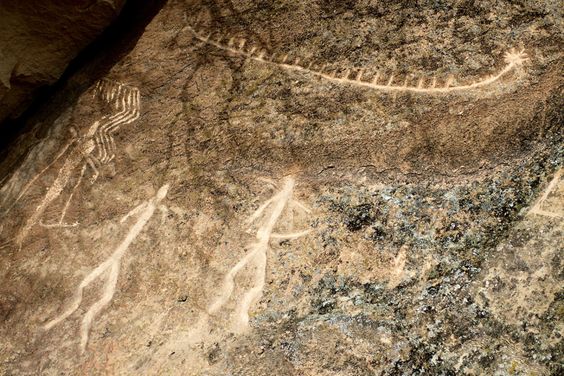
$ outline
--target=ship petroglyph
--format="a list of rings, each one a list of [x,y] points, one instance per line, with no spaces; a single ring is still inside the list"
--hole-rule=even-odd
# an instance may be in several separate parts
[[[328,68],[329,64],[316,64],[312,61],[307,62],[298,57],[289,59],[288,54],[282,54],[274,53],[269,56],[266,50],[257,46],[249,45],[246,39],[233,37],[227,38],[222,35],[214,38],[212,33],[205,34],[198,31],[191,25],[184,27],[191,32],[196,39],[226,52],[248,59],[262,63],[274,65],[286,70],[297,71],[319,77],[336,83],[363,87],[384,92],[400,93],[439,94],[460,93],[489,87],[514,71],[518,71],[529,58],[524,49],[519,50],[512,48],[505,53],[504,60],[505,65],[496,72],[476,80],[462,84],[464,80],[450,75],[442,80],[438,80],[436,76],[414,78],[413,74],[409,74],[399,81],[395,71],[385,76],[378,69],[371,77],[366,75],[367,67],[354,68],[348,67],[342,70]],[[223,40],[229,40],[224,45]]]
[[[246,232],[251,232],[255,222],[258,227],[254,233],[256,241],[248,246],[248,253],[242,258],[237,263],[226,275],[218,297],[208,308],[208,313],[213,314],[219,311],[228,301],[232,297],[235,284],[234,280],[238,273],[246,266],[251,266],[254,270],[253,286],[239,299],[236,310],[234,327],[235,331],[243,331],[249,326],[249,311],[251,307],[260,297],[264,288],[266,276],[267,254],[272,239],[286,240],[298,238],[308,234],[310,230],[287,233],[275,233],[274,229],[280,221],[285,219],[283,215],[285,208],[289,208],[288,212],[298,209],[302,211],[309,212],[308,208],[292,198],[295,182],[294,177],[287,177],[283,180],[281,189],[273,196],[261,205],[246,221],[246,225],[251,226]]]
[[[136,239],[153,215],[156,209],[167,210],[159,205],[168,193],[169,185],[167,184],[161,187],[153,198],[139,205],[128,213],[121,219],[120,223],[124,223],[128,218],[138,215],[137,221],[133,224],[124,240],[118,245],[113,253],[109,257],[86,276],[83,279],[79,285],[69,306],[62,314],[45,324],[44,329],[49,330],[67,318],[78,309],[82,301],[83,293],[84,289],[100,277],[104,278],[103,293],[100,299],[93,304],[84,315],[80,329],[81,340],[80,341],[80,349],[82,353],[85,351],[88,341],[89,334],[92,322],[99,312],[111,302],[115,292],[119,275],[121,259],[125,254],[132,242]]]
[[[129,124],[140,117],[140,91],[136,88],[102,79],[96,85],[93,91],[93,96],[98,97],[110,104],[115,111],[113,114],[104,116],[92,124],[85,134],[80,135],[75,128],[71,128],[72,138],[46,167],[45,167],[27,183],[11,205],[6,209],[6,215],[26,193],[35,182],[60,159],[66,154],[66,157],[53,182],[48,188],[41,201],[19,232],[16,238],[16,243],[21,247],[23,241],[33,226],[39,223],[45,227],[61,227],[76,226],[77,222],[67,226],[63,221],[75,192],[81,183],[88,167],[92,169],[91,183],[95,182],[99,175],[98,167],[109,162],[114,158],[116,147],[112,135],[122,125]],[[62,209],[58,222],[51,224],[44,224],[41,220],[42,215],[50,204],[59,197],[71,179],[77,169],[80,169],[77,179]]]

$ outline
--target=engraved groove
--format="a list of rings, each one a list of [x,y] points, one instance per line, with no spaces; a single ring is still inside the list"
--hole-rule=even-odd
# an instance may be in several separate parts
[[[287,55],[279,62],[264,59],[264,51],[257,56],[253,53],[260,48],[253,46],[249,52],[243,48],[239,48],[218,43],[205,37],[191,26],[185,27],[193,34],[196,39],[220,49],[240,56],[251,60],[273,64],[287,70],[298,71],[312,75],[341,84],[348,84],[388,92],[407,92],[427,94],[456,93],[480,88],[488,86],[500,80],[500,79],[524,64],[525,61],[529,60],[524,50],[518,51],[512,49],[506,53],[504,58],[505,66],[499,70],[496,74],[490,75],[478,81],[465,85],[452,85],[455,81],[454,77],[450,76],[443,87],[436,87],[436,79],[434,76],[430,86],[425,87],[423,78],[414,86],[407,85],[407,77],[404,85],[399,85],[393,84],[394,78],[394,73],[389,77],[385,85],[377,83],[380,76],[379,71],[371,81],[364,81],[360,74],[355,80],[348,77],[349,69],[342,78],[336,75],[336,71],[331,74],[325,73],[326,63],[318,70],[309,69],[299,65],[300,60],[298,57],[292,64],[286,63]]]

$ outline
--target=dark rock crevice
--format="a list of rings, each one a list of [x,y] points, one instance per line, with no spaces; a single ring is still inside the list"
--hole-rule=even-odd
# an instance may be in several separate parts
[[[59,117],[68,103],[75,103],[78,97],[97,80],[102,77],[124,56],[133,49],[147,25],[165,4],[168,0],[150,0],[146,1],[127,1],[117,18],[106,30],[71,61],[59,80],[52,85],[42,87],[36,90],[33,100],[27,109],[19,116],[13,119],[9,118],[0,123],[0,177],[3,178],[12,171],[25,156],[30,147],[46,135],[50,126],[55,119]]]

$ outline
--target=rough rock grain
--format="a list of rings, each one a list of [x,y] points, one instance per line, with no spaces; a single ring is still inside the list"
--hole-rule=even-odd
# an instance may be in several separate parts
[[[16,118],[25,110],[40,88],[55,83],[61,76],[71,60],[103,31],[119,13],[125,0],[70,0],[48,1],[33,0],[29,1],[5,0],[0,3],[0,123],[8,118]]]
[[[0,250],[0,371],[17,374],[337,375],[563,374],[562,218],[564,214],[561,11],[557,1],[494,2],[490,1],[178,1],[167,2],[134,45],[99,81],[95,73],[81,96],[35,116],[34,144],[17,141],[10,163],[2,163]]]

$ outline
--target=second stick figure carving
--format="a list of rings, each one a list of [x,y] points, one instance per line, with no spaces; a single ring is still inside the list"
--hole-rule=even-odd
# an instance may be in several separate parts
[[[59,316],[46,324],[43,328],[47,331],[65,319],[77,310],[82,301],[83,293],[84,289],[98,278],[105,274],[105,279],[102,297],[91,306],[84,316],[80,331],[81,335],[80,350],[84,352],[88,341],[89,333],[92,322],[95,317],[112,299],[116,289],[117,282],[119,275],[120,263],[122,258],[132,242],[136,239],[152,216],[162,200],[166,197],[169,188],[168,184],[161,187],[155,196],[147,202],[143,203],[132,210],[121,219],[121,223],[125,222],[128,218],[139,214],[139,218],[130,229],[126,237],[115,250],[113,254],[85,277],[79,285],[76,291],[72,302],[67,310]]]
[[[247,265],[254,268],[254,276],[253,287],[246,292],[239,301],[236,311],[234,328],[239,331],[244,330],[248,327],[249,317],[249,311],[253,303],[260,298],[265,284],[267,260],[267,253],[271,239],[294,239],[306,235],[310,230],[284,234],[275,233],[274,229],[279,222],[286,207],[292,210],[298,209],[309,212],[307,208],[292,198],[295,182],[292,177],[287,177],[283,180],[281,189],[272,197],[260,206],[247,220],[248,225],[258,224],[255,234],[256,241],[248,247],[249,251],[226,275],[219,296],[209,308],[207,313],[214,314],[227,303],[233,293],[236,275]]]
[[[73,136],[71,140],[55,158],[26,185],[6,212],[10,210],[22,197],[35,181],[59,159],[68,152],[67,156],[55,179],[48,189],[43,198],[16,237],[17,244],[21,247],[23,241],[33,226],[41,222],[41,217],[47,208],[64,191],[76,169],[80,166],[79,176],[71,191],[62,209],[58,223],[45,225],[45,227],[65,227],[63,221],[75,191],[81,183],[88,166],[92,169],[93,174],[90,180],[93,184],[99,175],[97,166],[113,160],[115,147],[112,135],[121,125],[130,123],[136,120],[140,114],[140,94],[137,88],[127,86],[123,84],[102,80],[95,86],[94,97],[98,96],[111,105],[116,112],[111,115],[107,115],[94,122],[84,135],[78,135],[77,131],[72,128]],[[92,154],[97,149],[97,156]]]

